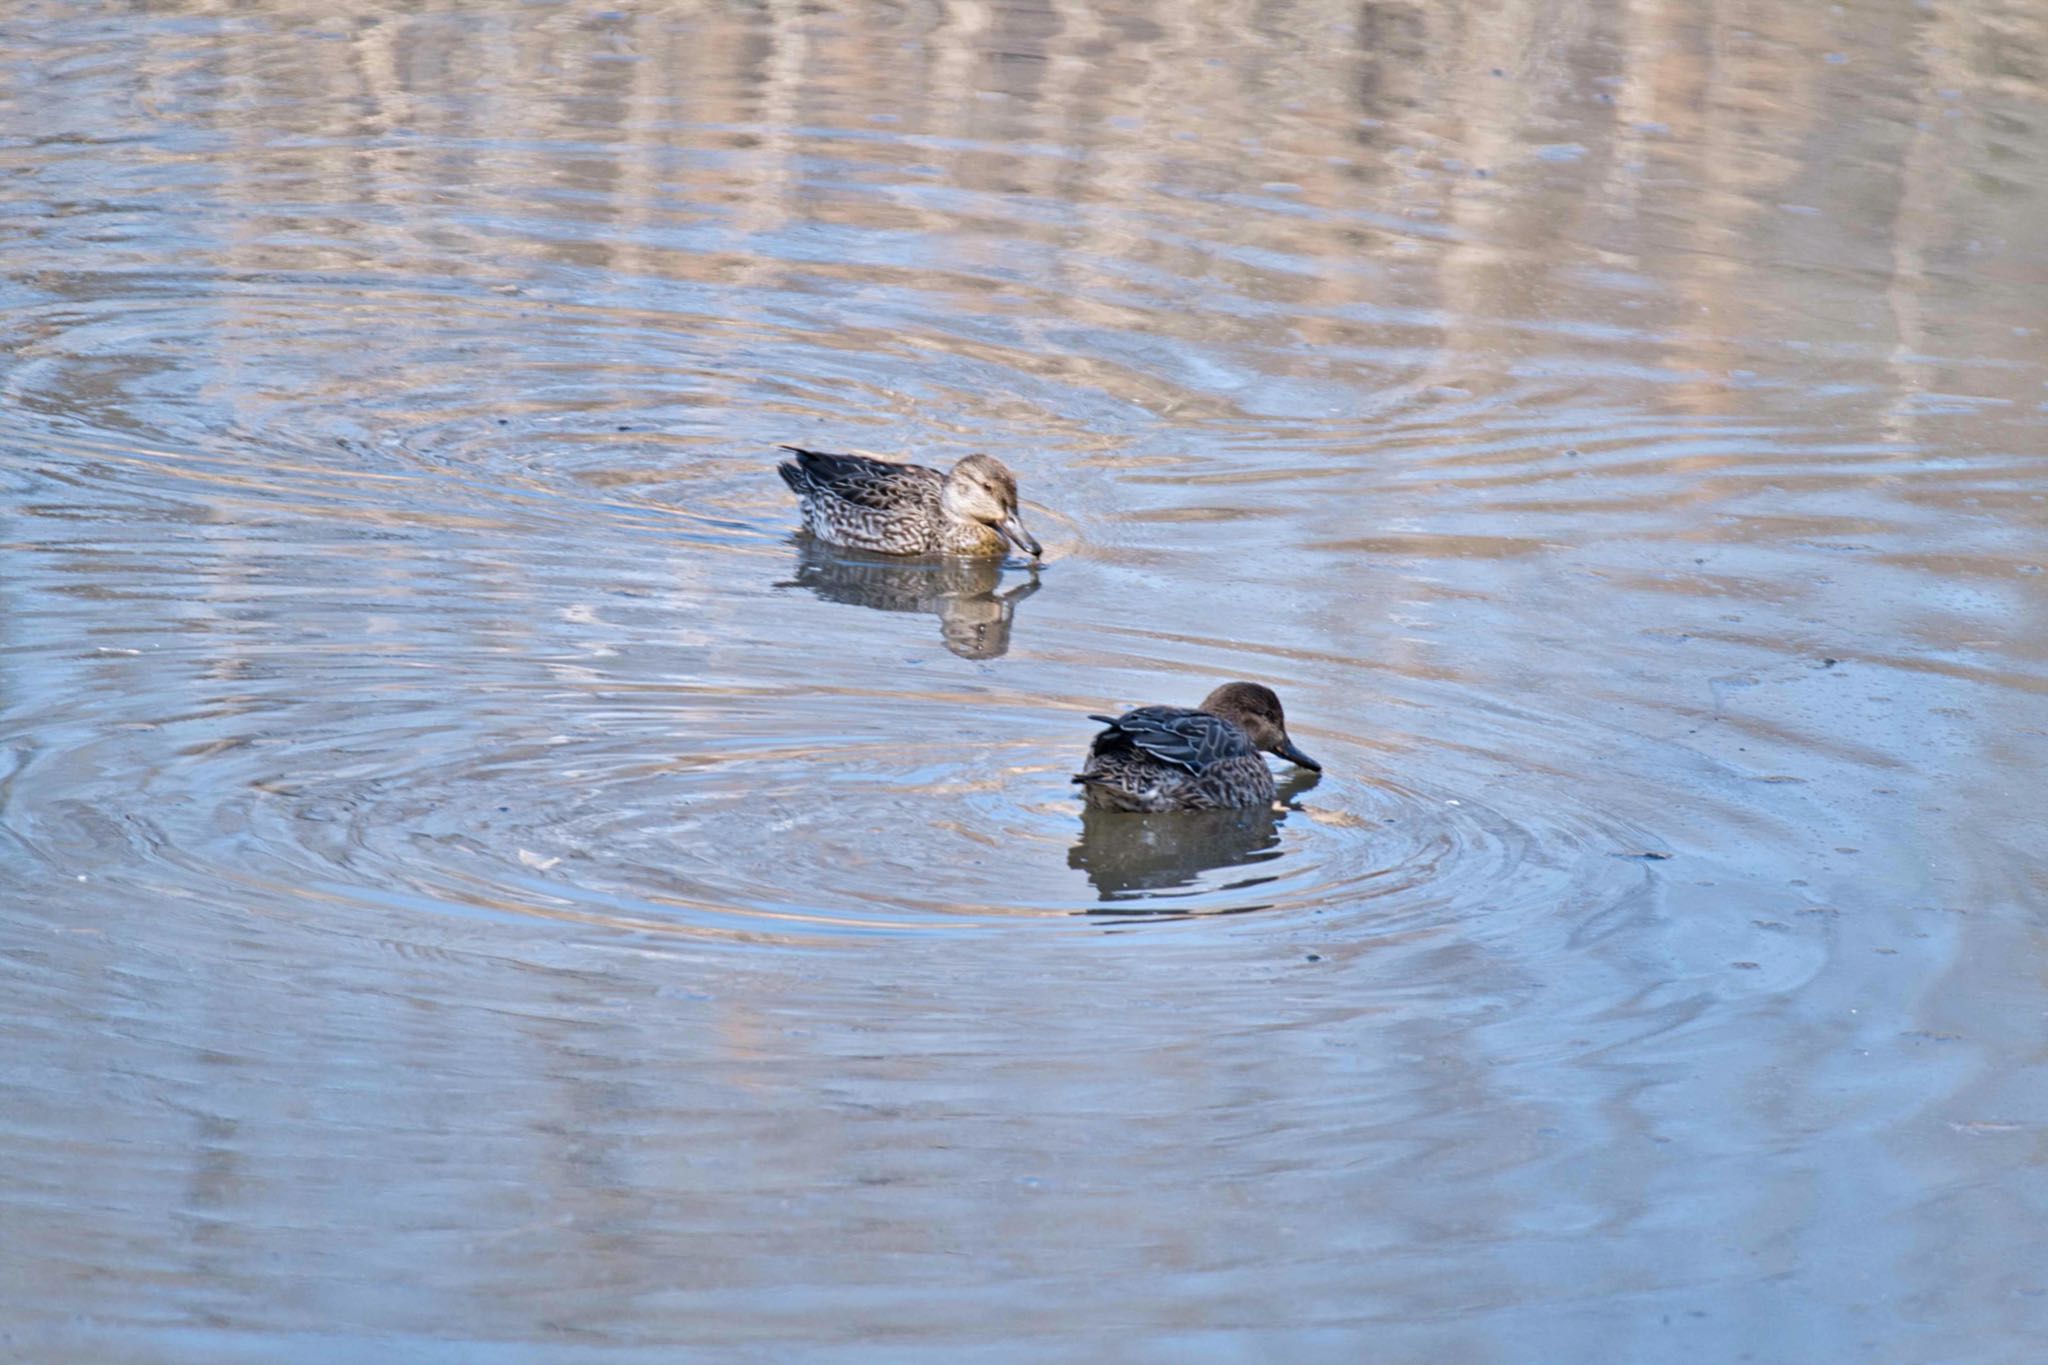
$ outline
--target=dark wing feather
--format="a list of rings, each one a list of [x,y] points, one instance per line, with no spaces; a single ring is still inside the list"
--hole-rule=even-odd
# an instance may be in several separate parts
[[[898,463],[857,455],[820,452],[787,445],[780,447],[793,453],[797,460],[780,466],[784,479],[797,489],[800,477],[811,491],[824,493],[853,504],[881,511],[901,510],[937,493],[944,476],[924,466]]]
[[[1110,727],[1096,737],[1090,753],[1101,754],[1131,746],[1157,759],[1197,775],[1210,765],[1228,758],[1258,754],[1247,735],[1236,723],[1191,708],[1141,707],[1116,718],[1090,717],[1105,721]]]

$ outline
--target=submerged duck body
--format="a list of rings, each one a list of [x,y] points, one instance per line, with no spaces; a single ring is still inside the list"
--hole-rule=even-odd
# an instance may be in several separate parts
[[[945,554],[996,557],[1006,553],[1006,540],[1036,559],[1043,555],[1040,543],[1025,530],[1018,513],[1016,481],[1006,467],[988,455],[969,455],[947,472],[855,454],[837,454],[783,446],[796,457],[777,466],[781,478],[798,495],[806,529],[818,539],[841,546],[891,555]]]
[[[1233,809],[1271,805],[1277,789],[1262,754],[1270,751],[1316,773],[1321,766],[1293,744],[1286,732],[1283,710],[1276,694],[1260,684],[1236,681],[1215,689],[1197,708],[1145,706],[1116,717],[1090,716],[1108,726],[1094,738],[1084,769],[1072,779],[1082,785],[1089,808],[1133,812]]]

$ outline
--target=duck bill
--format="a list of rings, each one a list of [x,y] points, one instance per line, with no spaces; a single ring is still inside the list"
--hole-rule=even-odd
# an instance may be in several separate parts
[[[1293,743],[1291,739],[1283,737],[1274,748],[1273,752],[1293,763],[1312,772],[1321,773],[1322,765],[1313,759]]]
[[[1004,536],[1034,559],[1042,559],[1042,548],[1039,542],[1026,531],[1018,514],[1012,513],[999,524],[998,529]]]

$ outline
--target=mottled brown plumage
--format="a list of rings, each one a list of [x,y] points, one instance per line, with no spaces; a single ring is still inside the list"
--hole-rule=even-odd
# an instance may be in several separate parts
[[[797,457],[778,466],[780,477],[799,496],[806,529],[823,541],[852,548],[893,555],[946,554],[998,557],[1006,552],[1005,538],[1036,559],[1043,550],[1020,522],[1015,477],[998,461],[981,453],[964,458],[948,472],[852,454],[836,454],[783,446]]]
[[[1091,716],[1109,726],[1094,739],[1084,769],[1072,779],[1083,786],[1087,804],[1094,809],[1132,811],[1232,809],[1271,804],[1276,788],[1261,752],[1273,752],[1315,772],[1321,768],[1288,738],[1278,695],[1256,683],[1234,682],[1215,689],[1197,708],[1141,707],[1119,717]]]

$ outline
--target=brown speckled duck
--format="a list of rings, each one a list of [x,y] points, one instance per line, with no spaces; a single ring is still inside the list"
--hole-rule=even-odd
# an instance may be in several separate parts
[[[1217,688],[1195,709],[1158,706],[1140,707],[1119,717],[1091,716],[1109,726],[1095,737],[1083,770],[1072,779],[1083,786],[1087,805],[1093,809],[1144,812],[1246,808],[1271,804],[1277,788],[1261,752],[1272,752],[1315,773],[1322,767],[1293,744],[1286,731],[1282,705],[1273,690],[1252,682],[1231,682]]]
[[[984,454],[969,455],[944,474],[926,467],[852,454],[833,454],[784,445],[796,458],[778,465],[780,476],[799,497],[806,528],[817,538],[841,546],[894,555],[944,554],[984,556],[1004,555],[1006,538],[1035,559],[1042,556],[1041,544],[1026,531],[1018,515],[1016,479],[1002,463]]]

